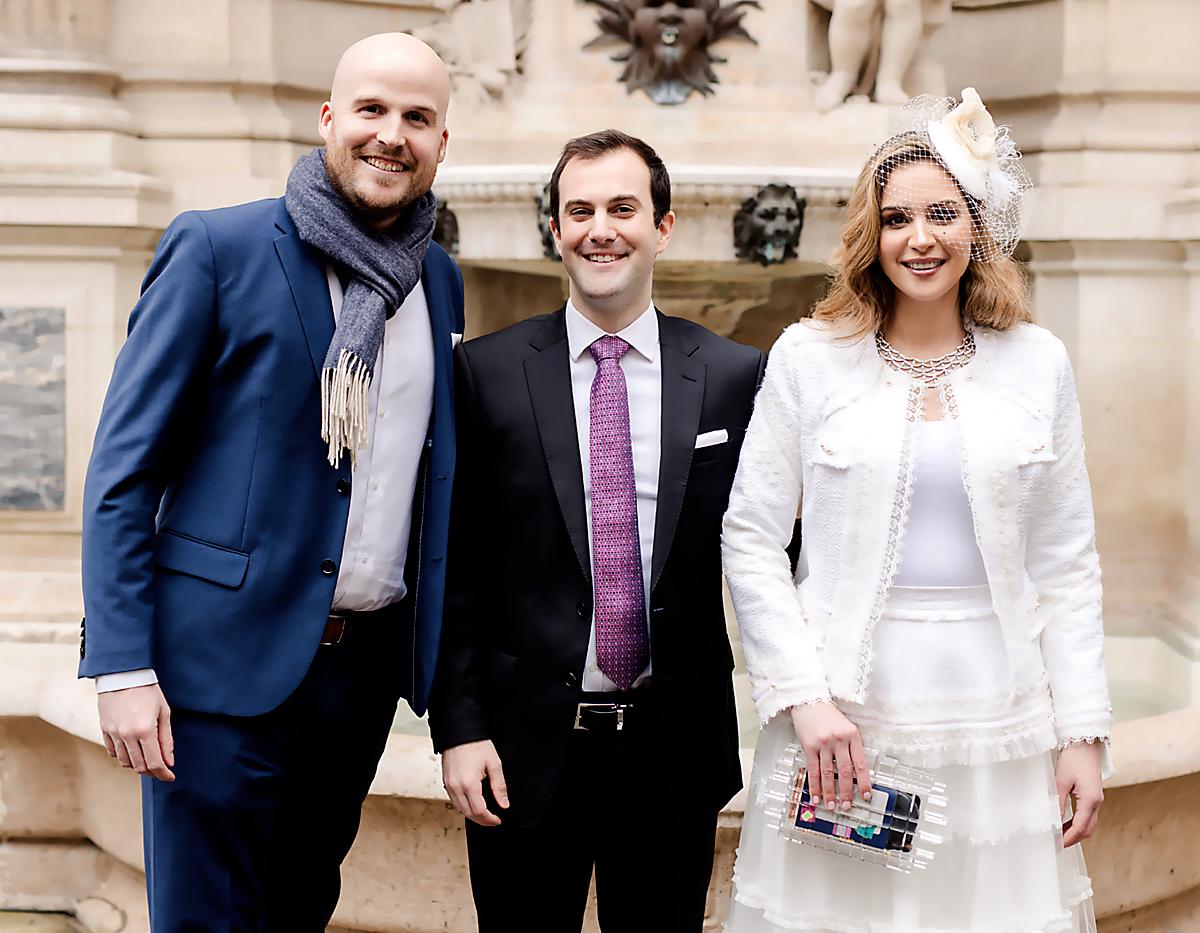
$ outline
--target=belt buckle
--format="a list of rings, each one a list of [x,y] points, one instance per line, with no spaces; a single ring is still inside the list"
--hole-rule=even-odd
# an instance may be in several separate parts
[[[605,712],[615,712],[617,716],[615,732],[623,732],[626,704],[614,703],[578,703],[573,728],[578,731],[591,731],[587,726],[582,724],[581,719],[582,713],[586,710],[595,710]]]

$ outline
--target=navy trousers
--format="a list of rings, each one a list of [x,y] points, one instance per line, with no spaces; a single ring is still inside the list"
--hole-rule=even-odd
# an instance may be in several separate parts
[[[324,931],[340,892],[340,866],[357,833],[362,803],[375,773],[406,677],[398,667],[402,662],[406,611],[380,611],[360,625],[341,644],[321,647],[300,686],[279,708],[258,717],[233,717],[172,709],[176,782],[168,783],[143,777],[142,798],[148,897],[153,933],[259,933]]]

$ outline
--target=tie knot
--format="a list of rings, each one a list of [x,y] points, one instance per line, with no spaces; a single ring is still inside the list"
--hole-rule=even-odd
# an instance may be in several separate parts
[[[614,335],[606,335],[599,338],[589,345],[588,350],[598,365],[602,362],[608,360],[620,361],[624,354],[629,350],[630,346],[624,339]]]

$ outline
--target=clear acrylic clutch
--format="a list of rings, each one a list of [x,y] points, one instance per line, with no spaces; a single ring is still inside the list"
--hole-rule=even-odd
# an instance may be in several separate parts
[[[872,781],[871,800],[864,800],[855,788],[851,810],[845,812],[814,805],[809,795],[807,763],[798,742],[791,742],[781,754],[762,791],[768,824],[786,839],[906,873],[927,867],[946,834],[946,788],[931,773],[904,765],[899,760],[884,753],[867,750],[867,759]]]

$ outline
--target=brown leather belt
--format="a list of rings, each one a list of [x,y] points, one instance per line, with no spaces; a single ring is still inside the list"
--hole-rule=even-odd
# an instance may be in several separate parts
[[[322,646],[335,646],[350,638],[353,632],[362,624],[363,620],[357,617],[368,615],[371,613],[354,613],[350,614],[330,614],[327,618],[322,637],[319,643]]]

